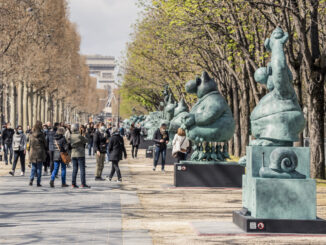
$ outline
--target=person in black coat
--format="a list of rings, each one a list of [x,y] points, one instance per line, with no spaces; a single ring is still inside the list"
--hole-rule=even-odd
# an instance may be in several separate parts
[[[140,142],[140,135],[141,129],[139,127],[135,127],[134,123],[132,123],[130,129],[130,143],[132,146],[132,158],[137,158],[138,149]],[[137,126],[139,126],[138,124]]]
[[[98,129],[94,134],[94,141],[93,139],[94,146],[94,150],[96,153],[96,166],[95,179],[96,181],[100,181],[105,180],[102,178],[102,174],[104,167],[105,157],[107,152],[108,138],[109,140],[104,123],[100,123],[102,124],[98,125]]]
[[[13,152],[12,144],[13,140],[14,133],[15,133],[14,129],[11,128],[11,124],[9,123],[7,123],[6,127],[2,132],[2,139],[4,150],[4,156],[5,164],[8,165],[8,152],[9,150],[10,158],[9,157],[10,164],[12,164]]]
[[[92,122],[88,125],[87,126],[86,133],[86,137],[88,140],[88,153],[90,157],[92,153],[93,144],[94,144],[93,138],[94,140],[94,136],[96,129],[94,127],[94,123]],[[93,148],[93,155],[95,154],[95,150]]]
[[[124,153],[124,157],[126,160],[127,156],[126,150],[125,148],[123,139],[119,132],[118,128],[113,128],[112,131],[113,133],[109,142],[108,151],[109,149],[110,157],[110,161],[112,161],[112,165],[111,172],[109,176],[109,181],[111,181],[113,176],[115,172],[117,173],[118,181],[118,182],[122,181],[121,174],[119,167],[119,161],[122,160],[122,156]]]
[[[156,165],[157,166],[160,155],[161,153],[162,157],[162,171],[164,172],[167,145],[169,141],[169,135],[166,129],[167,127],[168,126],[164,123],[163,123],[160,128],[157,129],[154,134],[155,149],[155,153],[153,171],[157,170],[156,169]]]

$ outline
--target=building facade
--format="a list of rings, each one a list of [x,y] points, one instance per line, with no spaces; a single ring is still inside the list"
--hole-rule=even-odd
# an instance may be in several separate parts
[[[97,89],[103,89],[108,91],[106,100],[107,100],[106,106],[103,111],[105,113],[110,114],[112,113],[111,102],[113,96],[114,96],[113,92],[117,87],[117,85],[115,81],[115,75],[114,73],[116,65],[115,62],[115,58],[112,56],[90,55],[86,55],[86,62],[89,68],[90,74],[92,76],[96,78],[97,80]]]

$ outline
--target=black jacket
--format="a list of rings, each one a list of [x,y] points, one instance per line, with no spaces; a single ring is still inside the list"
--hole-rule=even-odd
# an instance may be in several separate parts
[[[86,137],[88,140],[88,144],[93,144],[94,134],[96,130],[94,129],[96,128],[87,128],[86,133]]]
[[[102,133],[98,131],[97,130],[94,134],[93,144],[94,150],[94,152],[100,151],[100,153],[105,153],[107,152],[106,147],[107,149],[108,135],[106,133]]]
[[[130,130],[130,144],[134,146],[138,146],[140,143],[140,128],[134,128]]]
[[[56,128],[54,128],[50,130],[47,133],[48,143],[48,147],[49,151],[54,151],[55,146],[54,145],[54,139],[56,132]]]
[[[110,139],[108,148],[110,161],[118,161],[122,160],[122,154],[123,152],[126,159],[127,155],[126,150],[125,148],[123,139],[119,132],[115,132]]]
[[[7,129],[7,128],[3,130],[2,133],[2,140],[3,144],[11,145],[13,140],[13,136],[15,132],[14,129],[10,128],[11,129]]]
[[[161,149],[165,149],[167,146],[167,141],[169,141],[169,135],[167,131],[165,131],[166,133],[164,138],[162,134],[161,135],[160,129],[157,129],[154,134],[154,139],[153,139],[155,143],[155,145],[161,148]],[[160,142],[161,139],[164,139],[164,143]]]
[[[54,137],[54,152],[53,161],[61,161],[60,151],[61,152],[67,152],[69,148],[69,146],[64,136],[60,134],[56,134]]]

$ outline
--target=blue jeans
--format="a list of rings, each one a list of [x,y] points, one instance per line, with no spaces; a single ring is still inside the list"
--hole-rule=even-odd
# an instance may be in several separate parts
[[[78,166],[80,169],[80,176],[81,184],[85,186],[86,185],[85,168],[85,157],[80,157],[78,158],[72,158],[73,167],[72,180],[72,184],[75,185],[76,185],[76,181],[78,170]]]
[[[10,154],[10,163],[12,163],[13,153],[13,151],[12,144],[4,144],[4,156],[5,164],[8,164],[8,150]]]
[[[161,153],[162,157],[162,170],[164,170],[165,163],[166,157],[166,148],[161,149],[160,147],[156,146],[155,145],[155,150],[154,165],[155,169],[156,167],[157,166],[160,155]]]
[[[41,184],[42,168],[43,163],[41,162],[37,163],[32,163],[32,167],[31,171],[30,180],[33,181],[36,174],[37,174],[37,184]]]
[[[88,143],[88,153],[90,157],[92,154],[93,143]],[[93,154],[94,156],[94,151]]]
[[[58,171],[61,163],[61,176],[62,184],[66,184],[66,164],[65,164],[61,161],[55,161],[54,164],[54,169],[51,176],[51,181],[54,181],[55,179],[55,177],[58,173]]]

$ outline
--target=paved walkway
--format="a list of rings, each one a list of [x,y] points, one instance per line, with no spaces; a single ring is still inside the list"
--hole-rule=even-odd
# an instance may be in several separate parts
[[[55,181],[55,189],[49,187],[50,176],[42,176],[42,188],[35,187],[36,179],[33,187],[28,186],[30,170],[28,167],[26,177],[14,176],[0,177],[0,244],[95,244],[151,244],[151,240],[147,231],[130,231],[122,232],[122,224],[121,203],[127,202],[138,202],[137,194],[120,190],[120,183],[104,181],[94,181],[95,162],[95,158],[87,158],[87,184],[91,185],[91,189],[82,189],[62,188],[60,178]],[[67,170],[67,184],[71,184],[71,175],[72,167]],[[109,170],[108,164],[106,164],[104,174],[108,174]],[[80,185],[79,175],[77,181]],[[123,168],[126,174],[127,169]]]

